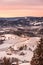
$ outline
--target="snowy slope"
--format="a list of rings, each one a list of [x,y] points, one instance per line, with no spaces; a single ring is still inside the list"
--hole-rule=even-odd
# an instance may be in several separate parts
[[[3,44],[1,45],[0,46],[0,58],[7,57],[13,58],[11,57],[16,58],[17,58],[22,62],[28,62],[26,61],[30,62],[33,56],[33,52],[37,46],[37,44],[40,38],[38,37],[27,37],[25,38],[14,35],[8,34],[3,35],[5,36],[5,40]],[[24,50],[19,50],[20,47],[24,46],[27,45],[27,49],[26,50],[22,49]],[[25,63],[21,63],[23,64],[19,64],[21,65],[25,65]],[[21,53],[24,53],[24,55],[21,55]],[[28,65],[30,63],[26,63],[26,65]],[[13,51],[12,49],[13,47]],[[10,49],[10,47],[11,47],[11,48]]]

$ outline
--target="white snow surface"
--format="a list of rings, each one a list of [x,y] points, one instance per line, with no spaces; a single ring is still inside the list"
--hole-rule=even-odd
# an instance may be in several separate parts
[[[5,36],[5,40],[1,46],[0,44],[0,58],[7,57],[13,58],[11,57],[17,58],[22,61],[25,61],[23,60],[27,61],[31,61],[31,60],[33,56],[33,52],[36,48],[39,40],[41,38],[37,37],[27,37],[25,38],[16,36],[16,35],[7,34],[3,35]],[[27,50],[18,51],[17,53],[13,52],[10,50],[7,49],[11,46],[14,50],[17,50],[22,46],[24,45],[27,45]],[[21,63],[23,64],[19,64],[22,65],[30,65],[30,63]],[[20,55],[21,52],[25,53],[25,55]],[[8,55],[7,52],[10,53],[12,54],[10,55]],[[31,48],[32,50],[32,51],[28,49]]]

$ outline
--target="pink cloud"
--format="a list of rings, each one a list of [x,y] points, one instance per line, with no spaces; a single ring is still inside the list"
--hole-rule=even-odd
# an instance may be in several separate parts
[[[6,16],[4,17],[11,16],[27,16],[25,15],[29,16],[31,15],[35,16],[39,16],[43,15],[43,0],[0,0],[0,16]],[[17,14],[16,15],[16,13],[17,13]]]
[[[22,5],[43,5],[43,0],[0,0],[0,5],[19,5],[17,4]]]

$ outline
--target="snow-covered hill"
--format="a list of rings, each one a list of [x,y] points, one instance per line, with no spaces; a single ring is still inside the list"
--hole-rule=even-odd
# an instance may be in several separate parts
[[[40,39],[39,37],[20,37],[16,35],[10,34],[5,34],[3,35],[5,39],[3,43],[3,44],[0,45],[0,58],[7,57],[8,59],[8,57],[12,58],[16,58],[20,60],[20,62],[24,65],[25,65],[25,62],[29,62],[26,64],[28,65],[32,58],[33,54],[33,52],[37,46],[38,43]],[[24,61],[24,64],[23,63]],[[20,63],[20,65],[21,65],[21,64]]]

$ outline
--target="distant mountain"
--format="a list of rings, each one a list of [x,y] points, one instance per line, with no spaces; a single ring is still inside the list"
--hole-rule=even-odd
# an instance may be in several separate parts
[[[6,30],[8,34],[10,32],[10,33],[13,33],[19,35],[23,34],[28,36],[37,36],[38,35],[39,36],[41,34],[42,35],[43,34],[43,31],[42,31],[43,30],[43,17],[15,17],[15,18],[0,18],[0,30],[1,28],[8,28],[9,29],[9,31]],[[13,27],[13,29],[10,29],[10,27]],[[15,31],[15,30],[17,30]],[[12,32],[13,31],[13,32]],[[39,35],[38,34],[39,34]]]
[[[38,25],[43,25],[43,17],[16,17],[18,18],[14,17],[16,18],[0,18],[0,26],[13,26],[18,25],[16,26],[20,25],[25,26]]]

